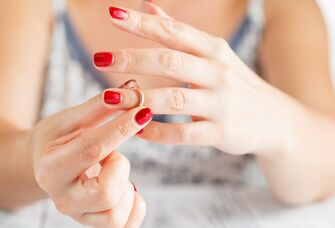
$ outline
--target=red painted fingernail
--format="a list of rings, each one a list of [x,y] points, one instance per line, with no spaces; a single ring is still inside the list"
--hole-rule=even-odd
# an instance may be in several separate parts
[[[139,135],[143,133],[144,129],[142,129],[136,133],[138,134],[136,135]]]
[[[104,100],[106,104],[116,105],[121,103],[122,97],[122,95],[120,93],[112,91],[105,91],[104,96]]]
[[[112,18],[123,20],[128,18],[128,14],[127,11],[124,10],[116,7],[110,7],[109,10],[109,12]]]
[[[114,57],[112,53],[108,52],[99,52],[94,54],[94,62],[97,67],[106,67],[112,65],[114,61]]]
[[[137,189],[133,181],[131,181],[132,184],[134,188],[134,191],[137,192]]]
[[[140,125],[144,125],[145,124],[151,120],[153,116],[153,114],[150,109],[151,108],[145,108],[141,110],[136,114],[135,118],[136,122]]]

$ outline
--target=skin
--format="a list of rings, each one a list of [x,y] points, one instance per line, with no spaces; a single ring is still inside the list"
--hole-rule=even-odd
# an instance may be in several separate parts
[[[265,6],[267,22],[261,45],[260,64],[262,74],[258,75],[249,69],[233,52],[222,37],[228,38],[233,28],[239,21],[239,14],[235,15],[236,19],[225,31],[206,29],[199,18],[190,27],[184,10],[188,1],[182,4],[169,4],[163,0],[157,2],[170,12],[177,10],[172,16],[155,5],[147,4],[147,15],[127,8],[129,16],[127,20],[109,20],[110,35],[118,29],[142,37],[126,41],[120,45],[117,41],[91,42],[78,22],[79,12],[84,12],[91,6],[89,1],[76,11],[70,11],[72,19],[90,54],[104,49],[113,52],[115,59],[114,65],[102,69],[110,79],[109,73],[118,73],[123,82],[129,76],[139,79],[145,86],[145,104],[158,114],[186,114],[194,117],[192,123],[174,124],[149,123],[140,137],[159,143],[210,145],[231,154],[255,154],[276,197],[288,204],[299,205],[325,198],[334,191],[334,157],[335,117],[334,95],[331,87],[328,60],[326,33],[320,12],[312,0],[298,2],[267,0]],[[11,151],[0,153],[1,173],[0,207],[12,209],[44,197],[46,192],[54,201],[60,211],[82,223],[97,226],[102,224],[135,227],[139,226],[145,213],[144,204],[139,194],[134,192],[128,181],[128,166],[125,158],[117,152],[111,153],[115,147],[141,129],[132,123],[138,99],[134,91],[117,89],[125,98],[119,106],[105,106],[100,95],[86,103],[60,113],[34,124],[36,117],[42,71],[45,61],[51,18],[47,10],[39,11],[29,4],[17,4],[12,1],[0,9],[0,27],[6,29],[0,41],[1,48],[0,63],[0,89],[1,122],[0,133],[0,151]],[[96,127],[98,123],[118,110],[128,110],[117,119],[101,128]],[[98,163],[106,171],[89,178],[85,171]],[[23,36],[33,24],[38,32],[36,37]],[[10,12],[16,12],[12,22],[21,26],[8,25],[5,20]],[[71,156],[83,156],[73,168]],[[168,79],[159,84],[144,84],[155,79]],[[45,1],[37,0],[44,9],[51,7]],[[175,87],[181,82],[190,84],[188,88]],[[24,45],[26,52],[13,52],[20,49],[16,45]],[[133,8],[140,2],[128,1],[129,7]],[[90,195],[87,201],[83,192],[100,193]],[[17,97],[22,98],[25,105],[18,105]],[[74,119],[78,120],[68,126],[62,124]],[[111,188],[115,194],[102,194]],[[102,4],[91,9],[98,10],[106,5]],[[151,46],[151,42],[142,40],[150,40],[160,44]],[[68,4],[73,10],[76,1]],[[130,58],[142,61],[126,61]],[[139,28],[138,18],[143,22]],[[18,62],[24,65],[15,68]],[[113,77],[110,82],[119,82]],[[301,26],[302,22],[311,26]],[[98,143],[84,145],[93,141]],[[20,88],[19,80],[24,86]],[[74,208],[79,202],[83,204]]]
[[[38,123],[30,137],[31,147],[34,152],[34,171],[37,183],[53,200],[58,210],[84,224],[99,227],[139,227],[145,215],[145,202],[129,180],[130,165],[128,160],[114,149],[145,126],[140,126],[135,120],[135,114],[145,107],[137,107],[123,113],[112,121],[100,126],[102,122],[112,115],[117,109],[105,105],[102,95],[95,97],[83,104],[52,116]],[[76,161],[75,167],[72,162]],[[118,110],[123,107],[119,105]],[[68,121],[70,119],[76,121]]]

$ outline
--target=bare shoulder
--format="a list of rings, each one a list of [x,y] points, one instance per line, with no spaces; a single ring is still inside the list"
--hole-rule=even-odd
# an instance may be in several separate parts
[[[42,76],[45,65],[52,20],[51,2],[47,0],[39,0],[29,1],[12,0],[8,1],[1,1],[0,6],[0,31],[1,33],[0,40],[0,118],[11,122],[19,127],[26,128],[32,126],[37,116],[37,110],[39,103],[41,91],[40,90],[43,79]]]
[[[288,16],[290,15],[296,17],[301,17],[305,16],[312,17],[322,17],[316,0],[294,0],[296,1],[289,0],[264,0],[265,10],[266,13],[269,20],[276,18],[276,15],[281,14],[283,17],[284,15]]]
[[[261,46],[261,66],[264,78],[272,84],[307,105],[318,110],[327,112],[335,113],[334,98],[334,94],[332,86],[329,61],[328,38],[323,16],[315,0],[265,0],[265,5],[266,23]]]
[[[277,33],[276,35],[282,34],[277,38],[283,42],[286,41],[286,44],[291,43],[291,45],[297,48],[305,45],[306,43],[319,41],[325,48],[328,41],[327,38],[327,33],[323,17],[319,8],[316,0],[264,0],[265,4],[266,24],[264,36],[271,35],[271,33]]]

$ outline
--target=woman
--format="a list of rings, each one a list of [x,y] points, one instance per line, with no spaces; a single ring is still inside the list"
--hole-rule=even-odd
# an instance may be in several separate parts
[[[129,180],[129,159],[132,163],[132,177],[142,188],[159,188],[158,193],[171,186],[178,197],[187,189],[187,197],[196,191],[205,194],[207,189],[223,188],[226,182],[245,184],[243,173],[248,173],[249,157],[227,157],[223,152],[233,155],[254,154],[262,168],[275,196],[285,203],[296,205],[323,199],[334,191],[333,178],[335,171],[332,163],[335,131],[334,113],[334,96],[331,86],[328,62],[326,33],[320,13],[314,1],[307,0],[302,3],[288,1],[233,0],[193,1],[172,1],[158,0],[153,3],[134,0],[123,3],[122,8],[115,7],[116,1],[67,1],[67,12],[62,12],[53,21],[50,3],[40,0],[39,5],[12,1],[1,7],[1,26],[4,34],[1,38],[1,138],[1,176],[0,204],[3,208],[14,209],[50,195],[59,211],[83,224],[100,227],[138,227],[144,218],[145,208],[143,198]],[[179,212],[177,202],[150,206],[163,211],[164,222],[159,222],[160,226],[196,226],[201,221],[209,221],[204,213],[191,216],[189,210],[202,207],[195,196],[187,204],[192,203],[192,208],[187,207]],[[139,90],[129,89],[108,89],[97,95],[101,89],[118,86],[133,77],[143,89],[145,107],[137,107],[140,101]],[[51,24],[54,31],[53,44],[45,82],[42,86]],[[175,123],[171,117],[159,116],[152,122],[152,113],[194,117],[191,122]],[[214,148],[192,147],[157,146],[136,138],[161,143],[209,146]],[[115,112],[123,110],[122,114],[112,121],[105,123]],[[176,213],[184,213],[183,220],[174,222]],[[122,153],[114,150],[126,141]],[[204,207],[209,207],[218,199],[211,199]],[[98,71],[92,69],[91,55]],[[158,227],[148,216],[148,224]],[[128,139],[138,131],[137,137]],[[37,115],[41,119],[36,125]]]

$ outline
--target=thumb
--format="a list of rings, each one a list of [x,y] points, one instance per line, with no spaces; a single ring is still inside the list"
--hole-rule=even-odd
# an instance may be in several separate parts
[[[139,99],[139,95],[136,91],[129,89],[118,89],[109,89],[85,102],[79,105],[72,107],[51,116],[43,120],[38,124],[42,133],[47,139],[47,140],[54,139],[67,135],[75,131],[96,126],[121,111],[131,109],[137,106]]]

